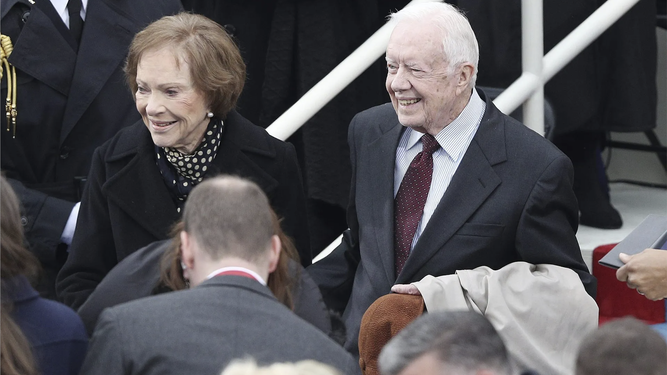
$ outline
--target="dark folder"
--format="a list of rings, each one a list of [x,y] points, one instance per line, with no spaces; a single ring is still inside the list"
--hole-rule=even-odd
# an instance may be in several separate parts
[[[619,258],[619,253],[624,253],[629,255],[633,255],[641,252],[647,248],[652,248],[659,249],[664,248],[667,241],[667,216],[657,215],[649,215],[634,230],[603,257],[599,262],[599,264],[616,269],[621,267],[624,263]]]

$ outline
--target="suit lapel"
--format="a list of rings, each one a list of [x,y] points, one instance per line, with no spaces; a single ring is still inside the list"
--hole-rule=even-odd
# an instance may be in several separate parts
[[[2,0],[0,3],[0,18],[4,18],[15,4],[20,2],[25,4],[29,6],[31,4],[26,0]]]
[[[212,166],[206,177],[212,177],[221,174],[231,174],[247,178],[258,184],[270,199],[274,196],[273,193],[278,186],[278,181],[276,180],[264,170],[254,162],[251,159],[246,153],[251,151],[247,150],[235,142],[238,138],[244,136],[241,134],[225,134],[223,131],[223,138],[217,154]],[[238,126],[237,124],[226,123],[225,127]]]
[[[385,133],[368,145],[369,149],[379,151],[370,153],[370,164],[373,175],[367,181],[374,186],[368,188],[376,191],[376,194],[371,194],[373,213],[372,223],[378,223],[375,232],[377,244],[377,259],[381,259],[389,283],[393,284],[395,277],[394,244],[394,209],[393,182],[396,149],[404,127],[397,121],[389,125]]]
[[[39,0],[35,3],[35,7],[37,7],[48,16],[51,20],[54,26],[59,32],[62,38],[69,44],[72,49],[76,53],[78,46],[77,42],[70,31],[67,25],[65,24],[60,15],[54,7],[51,0],[47,1],[43,0]]]
[[[125,59],[128,47],[133,37],[137,27],[133,21],[127,18],[117,10],[101,0],[90,0],[87,11],[77,59],[72,79],[71,92],[65,110],[63,121],[63,126],[60,136],[60,142],[63,142],[84,113],[105,85],[109,78]],[[113,105],[113,103],[107,103],[104,105]]]
[[[488,100],[486,113],[474,138],[464,156],[448,188],[409,257],[403,270],[397,279],[397,283],[409,282],[415,273],[444,246],[447,241],[451,238],[486,200],[502,181],[494,170],[493,166],[506,160],[504,122],[499,112]]]
[[[68,95],[73,72],[76,61],[76,53],[58,30],[53,21],[40,7],[33,6],[29,17],[18,38],[14,43],[14,49],[8,61],[17,68],[54,89],[63,95]]]

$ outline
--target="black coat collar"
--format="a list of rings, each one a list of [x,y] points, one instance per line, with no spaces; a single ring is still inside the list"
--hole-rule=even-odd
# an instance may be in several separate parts
[[[141,120],[129,128],[122,130],[112,142],[104,157],[107,167],[107,178],[102,188],[109,201],[113,202],[158,239],[164,239],[166,232],[180,217],[155,163],[154,145],[148,130]],[[232,111],[224,122],[224,128],[218,153],[205,178],[221,174],[232,174],[252,179],[271,197],[273,192],[278,186],[278,182],[261,167],[257,163],[257,158],[275,158],[277,153],[264,130],[252,124],[237,113]]]

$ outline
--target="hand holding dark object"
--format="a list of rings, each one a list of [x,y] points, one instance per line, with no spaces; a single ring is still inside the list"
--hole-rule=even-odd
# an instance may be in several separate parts
[[[635,289],[641,294],[646,296],[649,300],[659,300],[667,297],[667,251],[656,249],[646,249],[640,253],[635,255],[629,255],[622,253],[619,256],[620,260],[626,264],[618,269],[616,275],[618,280],[627,283],[628,287]]]

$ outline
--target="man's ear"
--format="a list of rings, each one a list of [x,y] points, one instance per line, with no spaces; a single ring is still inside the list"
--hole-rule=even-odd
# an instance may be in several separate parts
[[[195,261],[194,259],[193,240],[191,236],[185,231],[181,231],[180,234],[181,246],[181,250],[182,260],[188,269],[193,269]]]
[[[457,95],[460,94],[469,88],[475,69],[473,65],[469,63],[465,63],[459,67],[460,71],[458,76],[457,89],[456,87]]]
[[[277,235],[273,235],[271,238],[270,252],[269,257],[269,268],[268,270],[269,274],[276,270],[277,266],[279,262],[282,246],[280,239]]]

